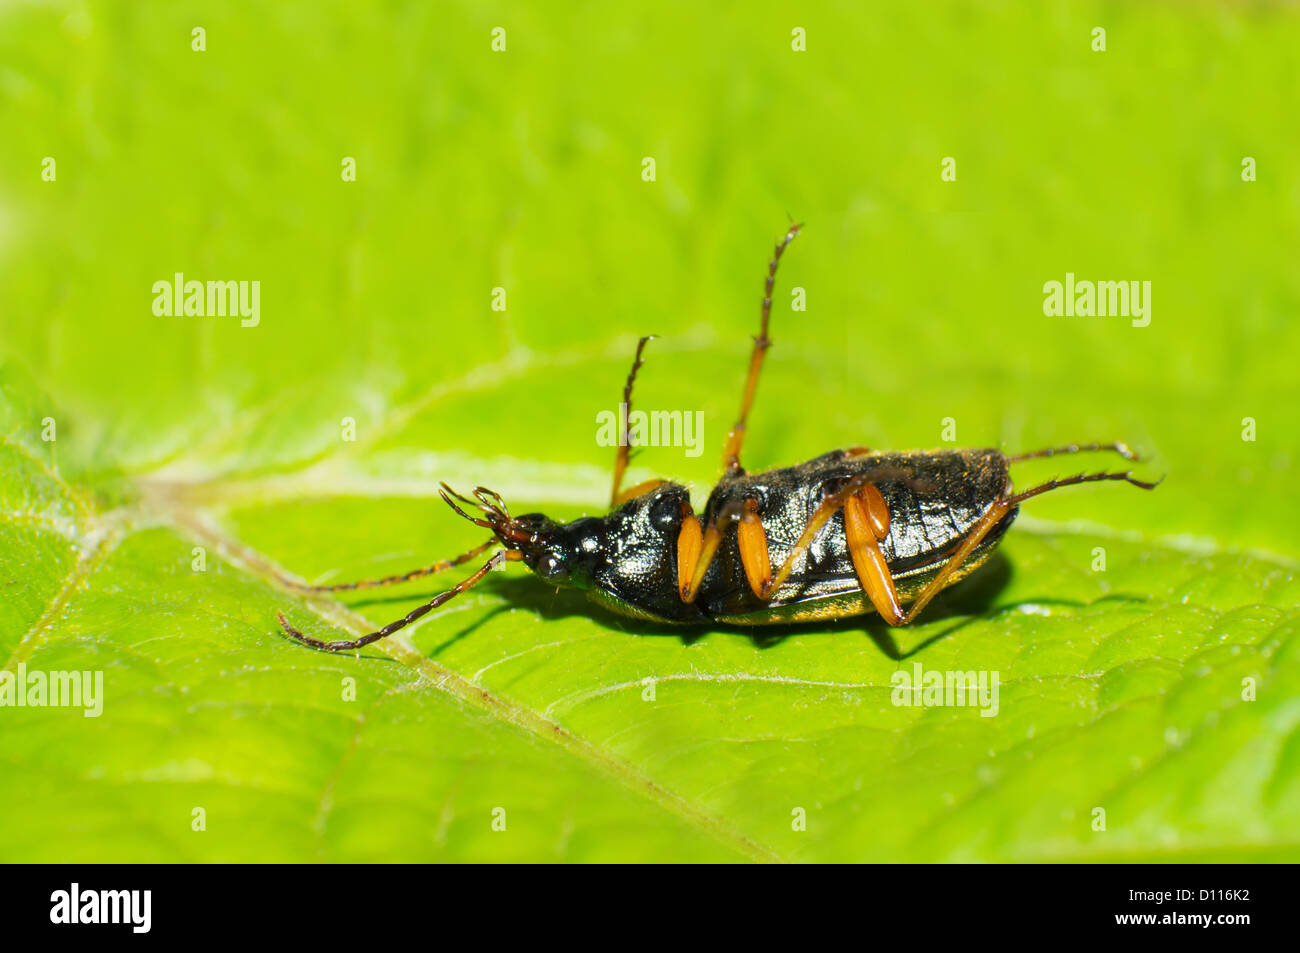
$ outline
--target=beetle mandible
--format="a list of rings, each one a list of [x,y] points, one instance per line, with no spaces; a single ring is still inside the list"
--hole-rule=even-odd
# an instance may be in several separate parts
[[[480,486],[467,498],[443,483],[439,494],[455,512],[493,535],[464,554],[396,576],[335,585],[287,584],[302,591],[322,593],[390,585],[438,573],[497,550],[476,572],[404,617],[358,638],[328,641],[305,635],[277,614],[285,633],[303,644],[328,651],[351,651],[391,635],[480,582],[502,561],[520,561],[549,583],[584,590],[593,601],[625,616],[668,623],[749,625],[837,618],[875,612],[894,627],[911,623],[937,594],[987,561],[1025,500],[1060,487],[1095,481],[1124,481],[1149,491],[1159,483],[1135,479],[1130,471],[1084,473],[1013,492],[1009,465],[1029,459],[1084,452],[1112,451],[1133,462],[1139,458],[1123,443],[1070,445],[1009,456],[994,448],[879,453],[862,447],[832,451],[800,465],[750,474],[741,466],[741,450],[766,353],[773,291],[779,261],[802,227],[794,223],[776,245],[765,278],[759,334],[754,340],[739,417],[724,443],[723,473],[700,516],[694,512],[686,486],[661,479],[622,489],[631,443],[628,427],[633,386],[651,336],[640,338],[622,396],[627,407],[615,461],[610,514],[560,524],[539,513],[512,516],[499,494]]]

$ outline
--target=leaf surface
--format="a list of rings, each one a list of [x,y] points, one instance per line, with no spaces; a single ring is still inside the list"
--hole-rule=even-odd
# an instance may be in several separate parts
[[[1300,277],[1290,262],[1300,211],[1295,11],[1076,7],[1032,27],[1002,9],[828,8],[808,16],[808,54],[789,51],[789,25],[773,10],[739,18],[670,3],[659,13],[512,10],[508,55],[489,52],[490,18],[474,7],[405,11],[401,30],[372,10],[285,3],[256,25],[206,10],[209,50],[190,51],[191,12],[169,5],[93,5],[73,11],[23,7],[0,10],[0,125],[13,137],[0,162],[0,527],[0,670],[103,672],[103,714],[53,707],[0,707],[0,860],[478,860],[1294,860],[1300,857],[1300,513],[1294,505]],[[1119,437],[1142,449],[1161,488],[1083,487],[1032,500],[993,560],[903,631],[864,620],[772,630],[670,630],[614,618],[511,567],[362,657],[313,654],[277,634],[277,610],[321,638],[368,631],[427,601],[451,575],[333,599],[303,599],[276,581],[280,572],[319,583],[404,572],[481,541],[436,498],[439,481],[498,489],[516,512],[598,513],[607,494],[612,451],[595,442],[597,413],[615,408],[637,336],[653,331],[636,406],[701,414],[700,443],[640,450],[628,482],[664,475],[690,481],[701,506],[739,399],[766,247],[790,210],[809,225],[782,263],[769,357],[745,453],[751,469],[792,463],[837,446],[941,446],[950,420],[958,443],[1021,449]],[[1041,287],[1066,275],[1153,281],[1152,322],[1045,316]],[[262,282],[261,322],[152,314],[150,287],[176,274]],[[998,673],[998,707],[900,705],[895,680],[921,671]],[[1016,470],[1017,485],[1118,463],[1113,456],[1033,461]],[[1088,32],[1104,16],[1112,48],[1093,55]],[[1259,157],[1259,181],[1241,182],[1241,156]],[[339,180],[340,157],[357,158],[358,181]],[[39,179],[45,154],[58,158],[57,182]],[[643,156],[657,157],[657,182],[641,181]],[[946,155],[957,157],[957,182],[938,176]]]

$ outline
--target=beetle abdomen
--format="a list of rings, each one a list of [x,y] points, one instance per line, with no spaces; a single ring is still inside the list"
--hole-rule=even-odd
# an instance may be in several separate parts
[[[879,489],[890,512],[890,530],[880,546],[905,602],[921,590],[990,505],[1010,490],[1006,457],[996,449],[968,450],[886,453],[835,451],[798,466],[724,479],[712,493],[704,515],[706,522],[727,506],[750,498],[757,499],[773,566],[778,566],[792,549],[821,500],[861,474]],[[787,581],[768,604],[756,599],[746,579],[734,528],[727,534],[701,588],[699,600],[702,610],[721,621],[793,621],[791,606],[805,603],[809,619],[854,614],[873,608],[867,599],[857,611],[845,601],[860,587],[849,553],[842,514],[837,513],[820,532]],[[983,562],[1016,514],[1013,509],[989,535],[962,569],[969,571]]]

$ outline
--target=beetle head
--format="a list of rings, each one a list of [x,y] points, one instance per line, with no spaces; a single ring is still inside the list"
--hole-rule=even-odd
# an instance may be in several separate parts
[[[543,579],[556,584],[584,588],[590,585],[593,572],[604,551],[604,521],[594,518],[585,518],[563,525],[538,512],[512,517],[499,493],[480,486],[475,488],[472,500],[458,493],[443,482],[441,497],[462,517],[491,531],[506,549],[520,554],[517,558]],[[483,513],[482,517],[472,516],[457,505],[456,500],[475,506]]]

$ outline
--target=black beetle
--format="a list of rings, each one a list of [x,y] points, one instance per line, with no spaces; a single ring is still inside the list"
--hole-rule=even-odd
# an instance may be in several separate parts
[[[1068,453],[1113,451],[1132,461],[1138,458],[1123,443],[1071,445],[1012,456],[995,449],[877,452],[862,448],[836,450],[799,465],[750,475],[739,463],[742,444],[766,351],[774,282],[780,258],[801,227],[793,224],[775,248],[766,276],[759,335],[755,338],[740,415],[724,446],[724,473],[708,499],[702,520],[694,513],[686,486],[656,479],[622,491],[631,442],[624,414],[608,515],[558,524],[540,513],[513,517],[499,495],[480,486],[469,499],[442,484],[441,496],[458,514],[493,533],[489,540],[460,556],[394,577],[318,587],[283,580],[300,591],[327,592],[389,585],[440,572],[500,547],[474,574],[397,621],[359,638],[326,642],[303,634],[278,614],[285,633],[304,644],[329,651],[353,650],[392,634],[480,581],[504,560],[518,560],[547,582],[584,590],[592,600],[626,616],[671,623],[768,624],[844,617],[876,611],[892,626],[910,623],[936,594],[984,564],[1016,516],[1022,501],[1065,485],[1118,479],[1148,490],[1157,486],[1124,472],[1087,473],[1048,482],[1019,493],[1013,492],[1008,468],[1013,462]],[[622,396],[629,409],[633,385],[650,337],[640,339]],[[482,515],[469,515],[457,501],[478,509]]]

